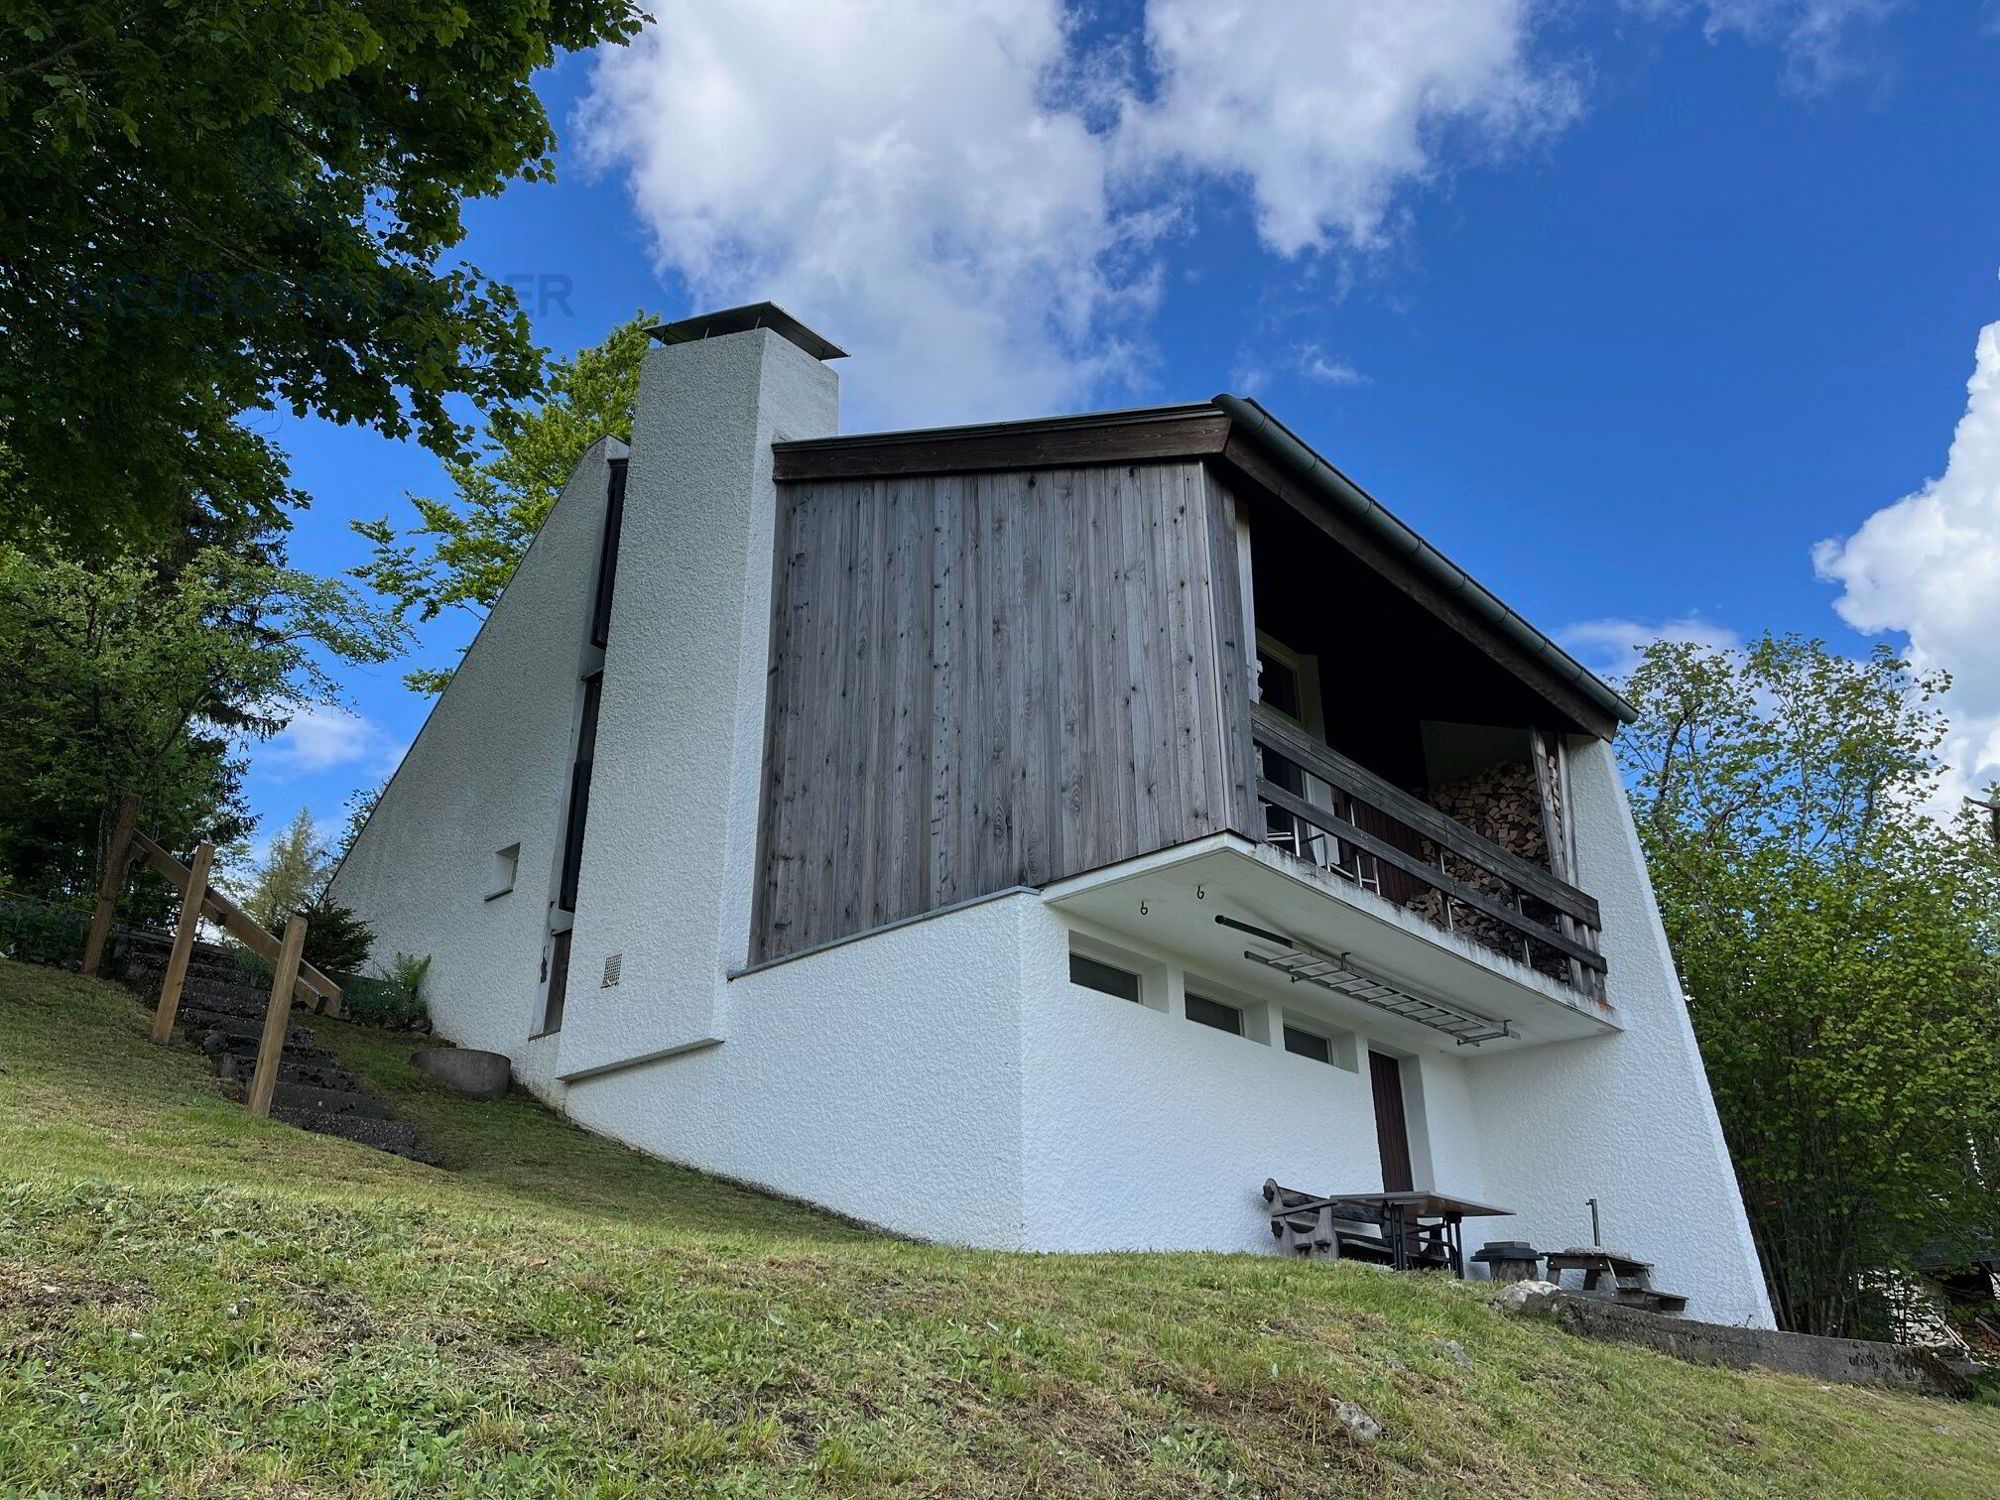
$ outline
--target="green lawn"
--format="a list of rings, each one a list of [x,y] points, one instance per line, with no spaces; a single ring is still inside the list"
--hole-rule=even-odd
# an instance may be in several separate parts
[[[649,1160],[580,1132],[523,1099],[473,1105],[448,1097],[405,1065],[412,1039],[328,1021],[308,1024],[427,1133],[449,1164],[441,1171],[247,1118],[193,1052],[150,1045],[143,1012],[123,990],[0,961],[0,1496],[769,1495],[1597,1495],[1994,1496],[2000,1409],[1691,1367],[1492,1314],[1473,1286],[1254,1256],[1030,1257],[945,1250],[896,1242]],[[1387,1428],[1372,1448],[1353,1445],[1330,1416],[1338,1398],[1360,1402]]]

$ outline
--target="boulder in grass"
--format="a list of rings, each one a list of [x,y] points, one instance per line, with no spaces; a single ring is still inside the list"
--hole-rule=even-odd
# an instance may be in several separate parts
[[[510,1085],[510,1061],[506,1054],[474,1049],[445,1046],[422,1049],[411,1056],[412,1064],[458,1094],[477,1100],[490,1100],[504,1097]]]

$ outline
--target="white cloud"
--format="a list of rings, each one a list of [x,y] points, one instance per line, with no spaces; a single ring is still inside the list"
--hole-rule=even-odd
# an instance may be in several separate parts
[[[1671,18],[1701,12],[1704,32],[1710,41],[1733,34],[1751,42],[1774,43],[1780,47],[1785,61],[1784,83],[1796,92],[1815,93],[1865,70],[1852,33],[1882,20],[1899,7],[1902,0],[1624,0],[1628,9],[1653,18]]]
[[[1132,44],[1086,55],[1065,0],[740,0],[725,7],[661,0],[654,25],[631,46],[602,53],[580,118],[587,161],[624,174],[662,271],[682,278],[699,305],[771,296],[857,354],[846,389],[862,423],[956,420],[1074,408],[1133,380],[1144,365],[1143,318],[1160,293],[1155,245],[1184,220],[1194,180],[1213,176],[1248,189],[1265,243],[1282,254],[1383,242],[1398,189],[1437,171],[1440,132],[1455,124],[1484,144],[1561,125],[1576,109],[1573,87],[1530,66],[1528,0],[1268,0],[1149,0],[1144,47],[1159,86],[1143,101],[1131,79]]]
[[[1740,635],[1728,628],[1694,614],[1653,624],[1625,618],[1601,618],[1573,623],[1556,632],[1557,642],[1593,671],[1607,678],[1625,677],[1635,665],[1637,653],[1650,643],[1660,640],[1690,643],[1714,650],[1735,649],[1743,645]]]
[[[295,712],[284,730],[258,750],[256,757],[262,767],[283,773],[313,773],[347,765],[361,764],[386,769],[400,759],[401,748],[382,726],[370,719],[336,707],[312,706]]]
[[[1090,128],[1065,9],[1055,0],[737,0],[723,7],[668,0],[654,7],[658,22],[628,48],[604,52],[582,117],[588,158],[623,170],[662,269],[681,275],[700,305],[771,296],[857,355],[849,390],[867,415],[894,420],[949,420],[1070,408],[1132,368],[1133,352],[1118,334],[1122,318],[1154,296],[1153,274],[1135,255],[1160,228],[1160,216],[1114,208],[1104,140]]]
[[[1955,681],[1947,703],[1955,729],[1944,753],[1955,769],[1946,793],[1951,797],[2000,775],[2000,322],[1980,330],[1966,409],[1957,426],[1942,475],[1875,513],[1852,536],[1820,542],[1812,555],[1819,576],[1844,588],[1834,607],[1845,622],[1865,633],[1907,633],[1910,659],[1919,668],[1949,670]]]
[[[1317,343],[1307,343],[1297,350],[1298,370],[1303,377],[1313,382],[1338,386],[1357,386],[1369,384],[1371,379],[1346,360],[1327,355]]]
[[[1454,127],[1484,148],[1561,127],[1580,110],[1580,92],[1568,71],[1530,60],[1533,7],[1524,0],[1201,0],[1149,0],[1146,9],[1146,51],[1160,82],[1154,99],[1129,114],[1120,146],[1130,161],[1182,164],[1248,188],[1260,238],[1286,257],[1345,243],[1369,248],[1385,240],[1398,189],[1438,170],[1440,137]]]
[[[1025,415],[1087,406],[1142,382],[1149,365],[1148,317],[1164,292],[1163,242],[1232,197],[1247,203],[1263,246],[1283,258],[1374,252],[1396,240],[1412,193],[1464,161],[1490,157],[1566,128],[1582,111],[1582,65],[1538,46],[1542,17],[1564,11],[1564,0],[1144,0],[1139,25],[1107,41],[1085,41],[1081,0],[658,0],[655,23],[629,46],[601,52],[578,120],[585,162],[624,177],[659,268],[703,308],[770,296],[857,355],[844,380],[851,428]],[[1891,8],[1895,0],[1624,0],[1630,10],[1664,20],[1700,14],[1711,37],[1731,32],[1781,45],[1797,78],[1825,80],[1845,68],[1852,31]],[[1342,383],[1347,366],[1331,359],[1304,377]]]

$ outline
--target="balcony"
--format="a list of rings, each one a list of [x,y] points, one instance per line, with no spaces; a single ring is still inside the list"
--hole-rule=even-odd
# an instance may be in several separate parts
[[[1590,1002],[1604,1000],[1607,964],[1599,950],[1601,918],[1594,899],[1317,741],[1273,709],[1259,703],[1251,709],[1252,736],[1262,762],[1257,789],[1270,844],[1406,909],[1443,929],[1546,975]]]
[[[1595,899],[1331,748],[1268,704],[1249,705],[1264,841],[1226,833],[1056,884],[1044,892],[1051,906],[1139,952],[1165,952],[1240,998],[1306,1011],[1413,1050],[1494,1053],[1619,1030],[1605,995],[1607,962],[1599,950],[1600,912]]]

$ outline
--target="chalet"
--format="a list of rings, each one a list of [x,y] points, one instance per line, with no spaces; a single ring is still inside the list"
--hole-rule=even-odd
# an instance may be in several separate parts
[[[375,926],[381,949],[432,954],[430,1008],[443,1036],[508,1054],[522,1083],[583,1125],[646,1150],[922,1238],[1024,1250],[1274,1249],[1264,1181],[1330,1194],[1432,1189],[1511,1211],[1465,1223],[1466,1238],[1587,1244],[1595,1207],[1606,1239],[1650,1260],[1702,1318],[1769,1326],[1772,1314],[1610,746],[1629,705],[1265,411],[1243,399],[935,430],[839,435],[834,346],[766,303],[656,329],[629,444],[606,439],[587,453],[339,871],[332,894]]]

